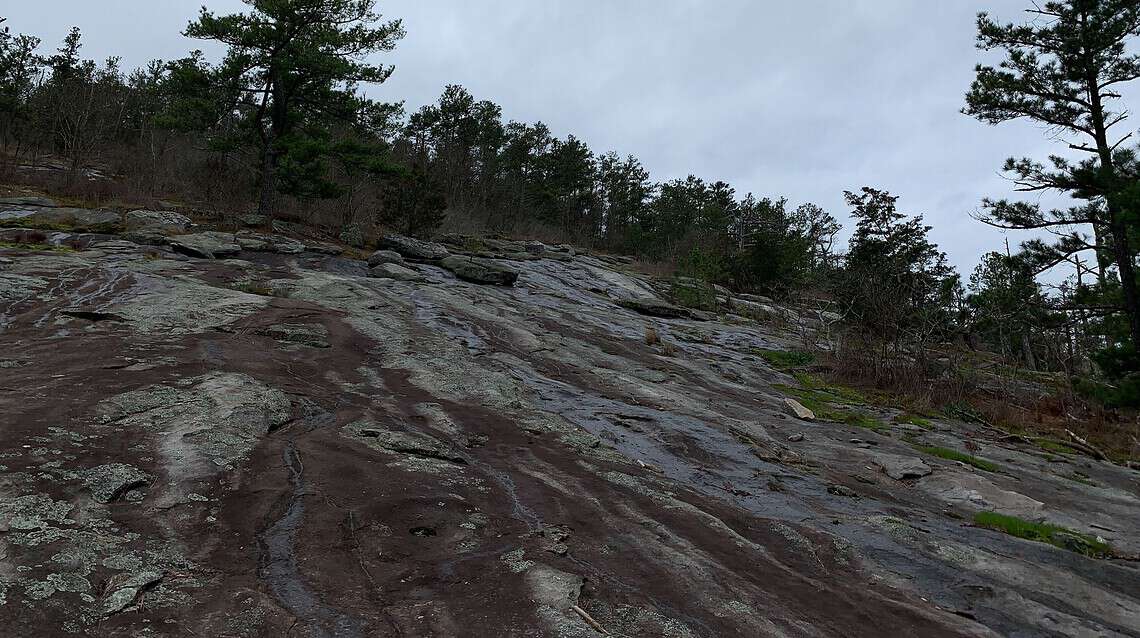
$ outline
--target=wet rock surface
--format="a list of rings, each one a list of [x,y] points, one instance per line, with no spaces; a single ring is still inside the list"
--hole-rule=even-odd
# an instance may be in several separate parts
[[[421,280],[369,278],[369,265],[321,242],[223,233],[200,244],[214,259],[108,237],[71,237],[72,250],[0,250],[0,481],[0,634],[18,636],[597,636],[809,636],[1140,636],[1140,563],[1140,484],[1135,470],[1075,455],[1057,456],[961,422],[934,418],[928,429],[883,418],[880,427],[793,418],[777,385],[793,383],[755,353],[795,342],[780,326],[737,316],[699,321],[656,296],[654,282],[622,269],[624,261],[503,239],[476,249],[511,257],[514,286],[477,286],[457,279],[437,264],[447,256],[434,247],[399,242]],[[1110,542],[1121,558],[1097,559],[969,524],[982,509],[1049,522]],[[966,448],[996,471],[923,454],[919,447]],[[655,312],[620,307],[631,298]],[[238,251],[208,250],[215,240]]]

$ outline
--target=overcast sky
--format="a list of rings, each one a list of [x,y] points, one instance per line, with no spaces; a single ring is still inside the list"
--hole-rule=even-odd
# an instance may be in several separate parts
[[[980,54],[974,47],[975,14],[982,9],[1003,18],[1020,20],[1029,0],[822,0],[791,2],[768,0],[380,0],[378,9],[388,18],[403,18],[408,34],[388,60],[397,66],[395,76],[370,94],[379,100],[406,101],[409,111],[436,99],[446,83],[461,83],[477,97],[501,104],[506,119],[546,122],[558,136],[574,133],[597,152],[614,151],[639,157],[658,181],[694,174],[731,183],[740,195],[787,196],[793,205],[811,200],[846,220],[842,193],[868,184],[899,194],[903,211],[925,214],[935,239],[967,277],[983,251],[1001,249],[1004,235],[969,218],[983,196],[1010,195],[1010,185],[997,172],[1007,155],[1043,157],[1064,147],[1029,122],[990,127],[958,113]],[[179,35],[202,2],[182,0],[28,0],[0,9],[13,30],[38,35],[51,50],[73,24],[84,29],[85,57],[121,56],[129,68],[153,58],[173,59],[203,45]],[[207,0],[216,13],[244,8],[240,0]],[[1026,237],[1014,232],[1011,243]]]

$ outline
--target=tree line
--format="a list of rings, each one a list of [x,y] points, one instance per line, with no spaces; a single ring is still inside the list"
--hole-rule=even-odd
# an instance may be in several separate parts
[[[1140,77],[1140,60],[1129,48],[1140,31],[1140,7],[1131,0],[1060,0],[1032,6],[1025,22],[1001,23],[983,13],[978,18],[978,47],[1001,58],[995,65],[979,64],[962,112],[991,124],[1024,118],[1048,126],[1067,152],[1087,154],[1087,158],[1010,159],[1003,167],[1020,191],[1056,191],[1073,196],[1074,206],[1049,211],[1032,201],[985,199],[974,217],[1003,229],[1041,231],[1018,247],[988,253],[966,281],[952,269],[920,215],[900,211],[897,195],[868,185],[845,194],[854,232],[844,251],[835,242],[841,228],[836,216],[811,203],[791,206],[787,197],[737,192],[730,183],[693,176],[658,183],[635,156],[595,152],[571,133],[560,138],[544,124],[504,121],[501,107],[456,85],[446,86],[437,102],[408,113],[402,105],[369,100],[363,88],[383,83],[395,69],[375,61],[396,47],[405,30],[399,20],[382,20],[372,0],[246,0],[247,12],[218,16],[204,7],[183,35],[224,45],[225,55],[215,63],[196,50],[180,60],[153,62],[128,74],[115,58],[100,62],[83,59],[81,33],[75,28],[53,53],[43,53],[38,38],[0,30],[0,138],[6,177],[51,159],[75,187],[90,188],[92,170],[103,171],[147,196],[179,197],[218,210],[304,218],[362,246],[382,227],[425,237],[444,229],[541,237],[673,264],[679,273],[744,291],[825,297],[839,310],[876,369],[901,359],[926,365],[929,352],[954,340],[992,350],[1023,366],[1076,374],[1102,373],[1095,391],[1114,403],[1140,403],[1140,297],[1136,282],[1137,211],[1140,207],[1140,153],[1122,129],[1128,111],[1120,105],[1122,87]],[[1043,286],[1040,275],[1067,263],[1073,274],[1059,286]]]

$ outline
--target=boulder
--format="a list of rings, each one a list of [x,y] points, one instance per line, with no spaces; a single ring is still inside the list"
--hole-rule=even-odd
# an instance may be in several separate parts
[[[412,282],[422,282],[427,281],[425,277],[418,272],[400,264],[392,263],[383,263],[371,268],[369,272],[370,277]]]
[[[404,261],[403,257],[397,252],[389,250],[378,250],[370,255],[367,260],[368,266],[375,266],[388,263],[402,264]]]
[[[458,256],[450,256],[440,261],[440,266],[454,274],[458,278],[472,283],[508,286],[513,285],[519,276],[517,271],[487,260]]]
[[[192,221],[187,217],[179,213],[166,211],[136,210],[126,213],[124,220],[124,227],[128,231],[148,232],[162,234],[182,234],[188,232],[192,225]]]
[[[214,231],[208,231],[186,235],[182,235],[172,239],[170,243],[171,248],[177,252],[194,257],[210,259],[226,258],[237,255],[242,249],[233,234]]]
[[[409,261],[432,262],[440,261],[452,254],[441,244],[420,240],[401,235],[389,234],[380,238],[378,244],[379,248],[395,251]]]
[[[0,211],[0,227],[17,227],[101,233],[114,233],[122,230],[122,220],[120,214],[110,211],[63,207],[18,207]]]
[[[813,411],[807,408],[794,399],[788,398],[784,399],[785,404],[788,408],[790,413],[797,418],[803,420],[811,421],[816,418]]]

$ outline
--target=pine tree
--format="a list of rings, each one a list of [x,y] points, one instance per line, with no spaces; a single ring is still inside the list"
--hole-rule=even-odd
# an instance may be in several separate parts
[[[221,42],[229,47],[220,75],[237,87],[244,128],[252,135],[259,151],[259,213],[270,214],[275,190],[299,196],[332,197],[338,193],[334,183],[326,179],[326,161],[344,151],[336,138],[337,127],[357,125],[370,106],[357,90],[361,83],[382,84],[394,68],[367,62],[366,57],[379,51],[390,51],[404,34],[400,21],[379,22],[380,17],[374,12],[374,0],[243,0],[253,9],[248,13],[217,16],[205,8],[184,32],[188,37]]]
[[[1131,231],[1136,222],[1135,211],[1123,193],[1127,186],[1118,169],[1118,148],[1131,134],[1113,137],[1114,129],[1126,119],[1127,111],[1110,109],[1111,103],[1121,97],[1121,86],[1140,77],[1140,56],[1130,53],[1127,46],[1140,31],[1140,4],[1132,0],[1056,0],[1028,10],[1033,19],[1025,24],[999,24],[983,12],[978,18],[978,45],[982,50],[1001,50],[1005,56],[998,66],[978,65],[964,112],[992,125],[1024,117],[1071,137],[1068,148],[1090,154],[1093,159],[1075,163],[1056,156],[1049,158],[1050,167],[1030,159],[1008,160],[1004,168],[1012,173],[1020,190],[1031,192],[1058,190],[1089,201],[1065,210],[1043,211],[1038,203],[985,200],[981,220],[999,227],[1014,229],[1051,229],[1063,235],[1054,245],[1034,242],[1028,247],[1042,259],[1041,269],[1059,263],[1079,251],[1094,250],[1097,254],[1103,282],[1108,263],[1116,267],[1132,350],[1140,343],[1140,308],[1134,264],[1136,253]],[[1092,225],[1094,236],[1092,243],[1073,227]]]
[[[858,193],[846,192],[845,196],[857,224],[850,242],[844,271],[834,291],[848,314],[868,335],[874,335],[885,345],[897,350],[913,345],[918,356],[924,353],[923,345],[931,339],[947,332],[953,326],[952,305],[959,286],[957,275],[947,261],[946,256],[929,238],[930,227],[925,225],[921,216],[908,216],[897,210],[897,198],[886,191],[865,187]]]

